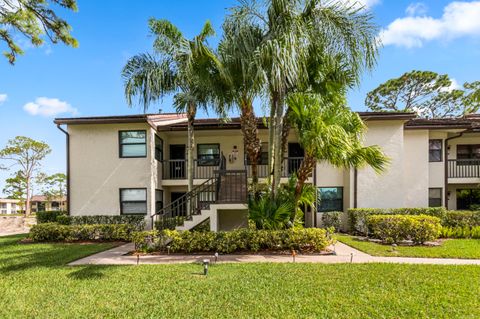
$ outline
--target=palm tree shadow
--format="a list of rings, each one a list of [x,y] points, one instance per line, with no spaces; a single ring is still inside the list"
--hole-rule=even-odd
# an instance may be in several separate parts
[[[100,279],[104,277],[105,277],[105,272],[104,274],[105,267],[100,266],[96,265],[87,265],[89,266],[80,267],[76,267],[75,266],[76,270],[68,274],[67,276],[72,279],[79,280],[83,280]]]

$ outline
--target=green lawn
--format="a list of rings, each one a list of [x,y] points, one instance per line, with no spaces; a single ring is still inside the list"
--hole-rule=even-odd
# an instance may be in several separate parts
[[[441,246],[398,246],[395,251],[392,251],[392,246],[358,240],[353,236],[339,234],[336,236],[339,241],[364,252],[374,256],[386,256],[417,257],[440,258],[452,258],[475,259],[480,259],[480,240],[476,239],[448,239],[443,241]]]
[[[313,264],[228,264],[212,266],[208,278],[199,274],[201,267],[197,265],[84,266],[78,267],[64,266],[69,261],[105,248],[109,245],[16,244],[22,236],[0,237],[0,318],[100,318],[104,317],[113,318],[170,318],[177,317],[194,318],[292,317],[333,318],[480,318],[480,266],[450,266],[371,264],[345,264],[335,265]]]

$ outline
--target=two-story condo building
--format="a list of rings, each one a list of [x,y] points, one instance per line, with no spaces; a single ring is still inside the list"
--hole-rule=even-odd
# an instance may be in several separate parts
[[[195,121],[194,191],[187,193],[187,167],[186,158],[187,126],[185,114],[143,114],[126,116],[59,118],[54,121],[67,137],[68,194],[67,205],[71,215],[101,215],[144,214],[147,220],[173,220],[178,229],[189,229],[208,219],[212,230],[224,230],[245,226],[247,221],[247,186],[251,173],[251,166],[245,158],[243,139],[238,118],[225,122],[215,119],[201,119]],[[389,168],[382,174],[376,174],[371,168],[342,170],[320,162],[308,182],[316,186],[322,199],[317,205],[314,213],[306,211],[305,226],[319,225],[321,212],[337,210],[343,211],[355,207],[377,207],[381,208],[445,206],[451,209],[468,209],[480,201],[480,117],[468,116],[464,118],[432,120],[418,119],[411,113],[360,112],[368,127],[365,145],[379,145],[390,160]],[[299,167],[304,153],[299,145],[294,130],[288,137],[288,147],[284,156],[283,175],[285,181]],[[263,151],[258,167],[259,178],[265,180],[268,174],[267,163],[268,131],[259,118],[258,125]]]

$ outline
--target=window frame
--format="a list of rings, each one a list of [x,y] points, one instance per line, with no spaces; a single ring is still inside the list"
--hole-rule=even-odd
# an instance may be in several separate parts
[[[163,139],[156,134],[155,133],[154,142],[154,151],[155,159],[158,161],[163,161],[164,157],[164,143]],[[157,141],[158,139],[161,143],[161,147],[160,152],[159,150],[160,155],[158,158],[157,154]]]
[[[119,158],[146,158],[148,154],[147,141],[148,139],[147,134],[147,130],[137,130],[133,129],[135,130],[119,130],[118,133],[119,156]],[[143,143],[122,143],[122,133],[126,133],[124,132],[144,132],[145,134],[145,142]],[[145,147],[145,155],[143,155],[127,156],[123,155],[123,146],[125,145],[144,145]]]
[[[429,154],[429,162],[443,162],[443,147],[444,149],[443,140],[441,139],[429,139],[429,146],[428,150]],[[439,151],[440,153],[440,160],[432,160],[431,153],[434,151]],[[432,142],[440,142],[440,149],[431,149],[430,147],[430,143]]]
[[[200,143],[202,144],[197,144],[197,166],[203,166],[208,167],[217,166],[220,164],[220,160],[221,154],[220,143]],[[216,163],[212,164],[201,164],[202,159],[200,157],[201,154],[199,153],[200,149],[200,146],[204,146],[205,145],[213,145],[218,147],[218,159],[216,159]]]
[[[439,187],[429,187],[428,190],[428,207],[442,207],[443,205],[443,188]],[[430,195],[430,190],[439,190],[440,192],[440,197],[438,198],[431,198]],[[438,200],[438,199],[440,200],[440,204],[438,206],[436,205],[432,205],[430,201],[433,200]]]
[[[120,211],[120,215],[136,215],[140,216],[145,215],[145,217],[148,213],[148,192],[146,187],[134,188],[128,187],[126,188],[119,188],[119,195]],[[145,190],[145,201],[122,201],[122,191],[125,190]],[[134,203],[145,203],[145,209],[146,207],[145,213],[124,213],[123,211],[123,207],[122,203],[125,203],[123,202]]]
[[[317,191],[316,197],[317,195],[316,204],[316,213],[322,213],[334,211],[344,211],[344,187],[342,186],[316,186],[316,193]],[[320,210],[319,200],[318,195],[319,189],[323,189],[321,188],[334,188],[341,189],[341,209],[335,210]]]
[[[475,148],[480,149],[480,144],[457,144],[456,147],[456,156],[457,160],[479,160],[480,158],[480,157],[473,157],[471,156],[476,154],[474,151]],[[463,156],[465,154],[459,154],[459,148],[464,148],[468,149],[468,158],[462,158]],[[461,155],[463,155],[462,156],[458,156]]]

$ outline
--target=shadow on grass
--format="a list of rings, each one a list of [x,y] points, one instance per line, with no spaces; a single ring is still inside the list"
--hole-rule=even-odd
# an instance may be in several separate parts
[[[95,265],[88,265],[90,266],[77,267],[73,268],[76,269],[76,270],[68,274],[67,276],[72,279],[79,280],[85,280],[100,279],[105,277],[104,269],[105,271],[106,267]]]

